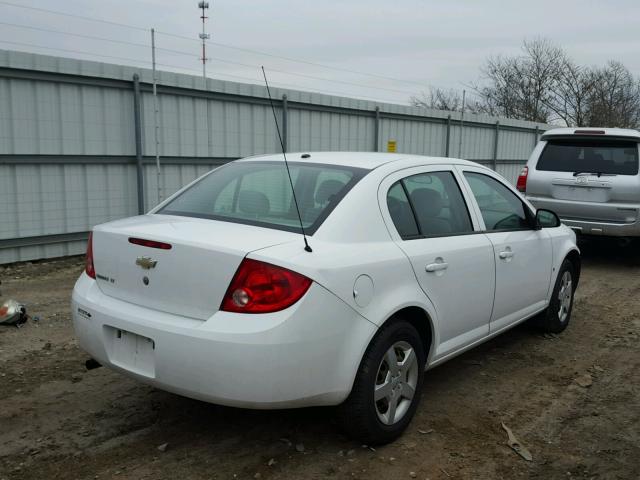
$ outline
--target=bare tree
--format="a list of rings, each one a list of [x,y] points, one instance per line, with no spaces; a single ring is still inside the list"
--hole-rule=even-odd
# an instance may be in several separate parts
[[[596,83],[593,70],[579,66],[570,59],[565,58],[557,75],[550,87],[549,93],[545,98],[545,104],[552,112],[550,122],[560,121],[568,126],[588,126],[588,115],[589,107]]]
[[[465,112],[478,113],[481,111],[477,101],[467,96],[463,106],[463,96],[461,92],[453,89],[448,90],[437,88],[432,88],[427,92],[423,92],[418,96],[414,96],[410,97],[409,102],[412,106],[446,111],[457,112],[462,111],[464,106]]]
[[[465,111],[546,123],[561,123],[571,127],[578,126],[590,126],[640,128],[640,79],[634,77],[622,63],[611,61],[603,68],[591,68],[578,65],[559,47],[544,38],[524,42],[522,54],[517,56],[489,58],[482,70],[483,84],[473,86],[477,99],[466,102]],[[462,111],[462,96],[455,90],[432,89],[427,93],[410,98],[411,105],[451,111]]]
[[[482,71],[483,76],[487,84],[476,88],[476,92],[479,96],[483,111],[491,114],[539,122],[548,122],[552,116],[552,111],[549,107],[552,88],[559,76],[566,61],[566,56],[563,50],[545,39],[538,39],[531,41],[525,41],[523,47],[523,55],[512,57],[494,57],[489,59]]]
[[[640,81],[634,77],[621,62],[611,61],[603,68],[592,70],[593,87],[590,92],[586,117],[587,125],[628,128],[640,128]]]
[[[445,90],[437,88],[430,88],[429,92],[423,92],[418,96],[412,96],[409,101],[412,106],[433,109],[451,111],[459,111],[462,107],[462,97],[459,92],[452,89],[448,90]]]

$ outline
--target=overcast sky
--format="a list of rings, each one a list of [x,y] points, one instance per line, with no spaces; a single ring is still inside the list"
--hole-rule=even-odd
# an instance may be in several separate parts
[[[402,81],[349,73],[216,46],[209,46],[208,56],[249,65],[243,66],[212,60],[207,67],[209,76],[238,81],[259,81],[259,65],[265,65],[273,84],[405,103],[410,95],[434,86],[461,90],[479,79],[480,68],[488,56],[518,54],[524,38],[546,37],[563,47],[579,64],[600,65],[611,59],[622,61],[634,74],[640,75],[640,0],[581,1],[567,0],[506,1],[490,0],[407,0],[403,1],[353,0],[292,1],[210,0],[208,28],[211,41],[340,68],[395,78]],[[143,44],[149,44],[149,34],[144,31],[56,15],[7,5],[11,3],[101,19],[194,38],[190,40],[158,34],[157,46],[185,53],[158,51],[159,68],[197,74],[201,70],[197,37],[201,27],[196,0],[7,0],[0,0],[0,48],[90,59],[92,55],[78,52],[94,52],[93,60],[149,67],[150,51],[148,47],[122,44],[10,26],[9,23]],[[277,70],[323,78],[313,79],[272,71]]]

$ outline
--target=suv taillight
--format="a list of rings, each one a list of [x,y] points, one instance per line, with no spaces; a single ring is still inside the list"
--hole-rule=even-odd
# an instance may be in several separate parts
[[[311,285],[312,281],[305,276],[287,269],[263,262],[245,258],[238,268],[221,304],[220,310],[239,313],[268,313],[282,310],[294,304],[304,295]]]
[[[522,170],[517,180],[516,187],[518,191],[522,192],[526,192],[526,188],[528,173],[528,168],[526,165]]]
[[[92,236],[92,232],[89,233],[86,254],[85,271],[87,275],[91,278],[96,279],[96,274],[93,259]]]

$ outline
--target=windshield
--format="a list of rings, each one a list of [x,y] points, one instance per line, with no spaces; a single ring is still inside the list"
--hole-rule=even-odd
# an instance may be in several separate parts
[[[171,201],[156,213],[163,214],[205,218],[267,227],[296,232],[301,231],[289,180],[284,162],[250,162],[245,161],[231,163],[213,171]],[[290,162],[289,167],[306,234],[313,234],[330,213],[352,187],[366,174],[368,170],[335,165]]]
[[[638,143],[633,141],[617,140],[583,139],[573,139],[559,140],[549,140],[537,163],[536,170],[581,173],[610,174],[623,175],[638,175]]]

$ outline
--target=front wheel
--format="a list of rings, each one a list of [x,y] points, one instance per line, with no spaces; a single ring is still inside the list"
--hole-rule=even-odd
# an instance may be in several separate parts
[[[576,283],[575,270],[572,263],[566,258],[560,268],[548,308],[540,314],[538,325],[545,331],[551,333],[560,333],[568,326],[572,311],[575,288]]]
[[[409,323],[403,320],[397,320],[382,328],[369,346],[359,367],[351,394],[339,408],[343,425],[349,434],[363,443],[371,445],[388,443],[401,435],[411,421],[419,402],[421,392],[425,360],[425,350],[417,330]]]

